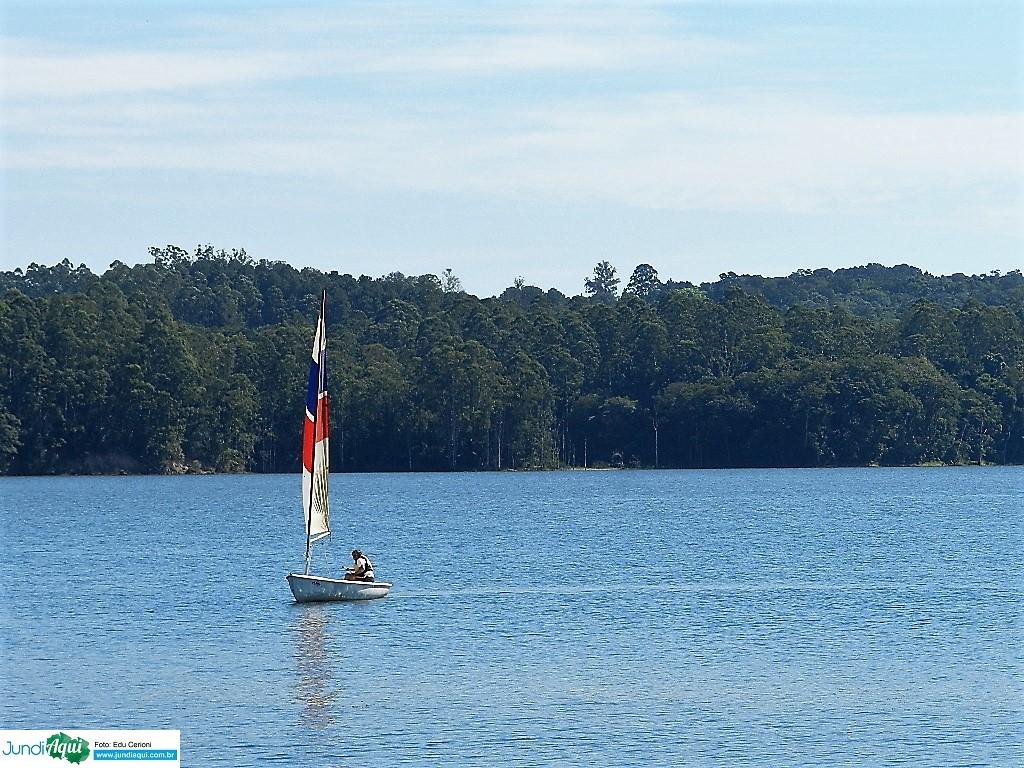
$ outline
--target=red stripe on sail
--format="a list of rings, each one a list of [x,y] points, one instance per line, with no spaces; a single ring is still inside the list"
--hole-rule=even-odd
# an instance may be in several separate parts
[[[328,397],[325,391],[319,402],[316,427],[317,429],[316,441],[319,442],[328,438],[329,434],[328,403]]]
[[[312,473],[313,467],[313,449],[314,443],[320,443],[329,437],[329,428],[327,396],[326,392],[318,401],[318,410],[314,433],[314,421],[307,416],[304,422],[303,443],[302,452],[303,468]]]
[[[313,456],[313,448],[314,442],[313,438],[314,426],[313,421],[307,417],[304,421],[302,456],[303,466],[305,470],[312,472]]]

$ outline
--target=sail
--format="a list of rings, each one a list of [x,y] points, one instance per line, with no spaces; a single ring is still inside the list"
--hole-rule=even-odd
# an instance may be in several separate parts
[[[303,463],[302,484],[304,520],[307,534],[311,541],[330,533],[328,495],[329,459],[328,454],[329,436],[328,399],[326,389],[326,346],[324,312],[326,299],[324,294],[314,338],[306,398],[302,459]]]

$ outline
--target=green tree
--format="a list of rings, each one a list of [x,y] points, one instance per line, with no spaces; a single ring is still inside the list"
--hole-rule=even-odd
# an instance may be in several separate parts
[[[618,286],[620,281],[616,274],[616,269],[608,261],[601,261],[594,267],[593,277],[585,279],[585,292],[599,302],[608,303],[614,303],[617,296]]]
[[[11,468],[18,472],[37,473],[54,472],[59,468],[63,439],[59,432],[63,386],[57,374],[56,363],[46,352],[43,318],[39,308],[45,308],[45,299],[33,300],[19,291],[13,290],[7,293],[0,304],[0,326],[5,332],[0,335],[0,391],[7,401],[6,408],[13,418],[7,418],[7,435],[15,425],[20,425],[16,441],[18,448],[10,461]],[[15,443],[8,443],[8,453]]]
[[[17,454],[21,444],[20,435],[20,421],[4,407],[0,406],[0,473],[6,472],[12,461]]]
[[[624,294],[634,295],[644,299],[650,299],[655,297],[661,288],[657,270],[649,264],[640,264],[634,270],[624,290]]]
[[[448,469],[479,468],[485,465],[491,422],[497,409],[496,393],[500,390],[500,366],[491,352],[477,342],[451,339],[430,350],[423,360],[417,389],[427,412],[433,414],[433,426],[440,440],[436,444],[445,458]]]
[[[692,467],[739,466],[745,454],[745,441],[749,431],[749,420],[753,407],[746,395],[737,388],[733,379],[723,378],[695,383],[677,382],[668,385],[659,398],[658,409],[662,429],[670,439],[664,444],[675,447],[667,454],[679,465]]]
[[[461,280],[456,276],[451,268],[446,268],[443,273],[441,281],[442,289],[445,293],[459,293],[463,291]]]
[[[547,371],[540,363],[521,350],[516,350],[505,363],[501,391],[501,403],[496,422],[495,468],[549,467],[555,465],[555,451],[551,427],[553,416],[553,394]]]
[[[950,374],[957,375],[963,370],[965,353],[959,330],[956,324],[954,314],[931,302],[919,300],[902,321],[899,330],[900,353],[905,357],[920,356],[925,357]]]

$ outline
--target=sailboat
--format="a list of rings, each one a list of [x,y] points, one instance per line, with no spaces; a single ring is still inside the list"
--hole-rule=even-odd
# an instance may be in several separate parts
[[[326,344],[325,323],[326,291],[323,292],[313,344],[306,399],[302,455],[302,500],[306,538],[304,573],[289,573],[286,577],[296,602],[364,600],[385,597],[391,588],[391,583],[372,581],[354,581],[314,575],[309,573],[313,547],[331,534],[328,503],[329,458],[328,444],[329,434],[328,399],[326,388]]]

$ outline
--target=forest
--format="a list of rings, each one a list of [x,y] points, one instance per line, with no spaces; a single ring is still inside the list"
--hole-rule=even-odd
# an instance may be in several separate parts
[[[613,266],[601,261],[573,297],[517,279],[497,297],[479,298],[464,291],[457,275],[357,277],[249,257],[244,250],[150,248],[151,262],[130,266],[115,261],[101,276],[71,262],[0,272],[0,474],[219,472],[298,472],[308,358],[320,292],[326,289],[332,471],[532,470],[565,467],[794,467],[992,463],[1024,464],[1024,278],[1021,273],[935,276],[910,266],[804,270],[777,279],[727,273],[701,285],[662,279],[650,264],[639,264],[624,285]]]

